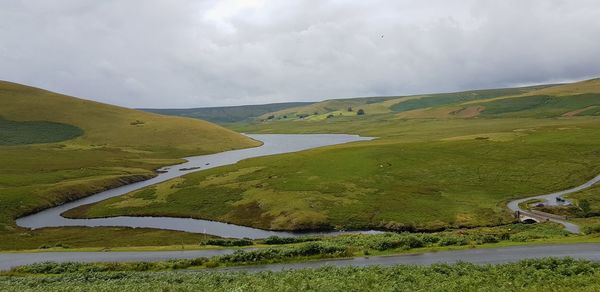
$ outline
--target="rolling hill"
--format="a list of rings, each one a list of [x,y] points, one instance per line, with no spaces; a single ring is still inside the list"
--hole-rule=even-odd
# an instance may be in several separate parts
[[[160,114],[196,118],[218,123],[232,123],[245,121],[262,115],[269,112],[278,111],[293,107],[303,106],[311,104],[311,102],[289,102],[287,103],[279,103],[255,105],[229,106],[223,107],[189,108],[191,109],[139,109],[141,110]]]
[[[356,117],[359,109],[363,110],[366,115],[395,114],[399,117],[406,118],[470,118],[481,115],[494,116],[500,115],[559,116],[563,114],[578,115],[587,115],[596,113],[597,96],[600,92],[600,79],[593,79],[585,81],[567,84],[553,84],[514,88],[478,90],[450,93],[428,94],[411,96],[373,97],[327,100],[313,104],[266,113],[259,117],[260,120],[269,122],[274,121],[299,120],[316,121],[333,118]]]
[[[51,122],[69,125],[80,128],[83,132],[81,136],[70,143],[85,145],[127,147],[142,150],[162,148],[171,148],[175,150],[198,154],[255,146],[256,142],[235,132],[205,121],[194,119],[159,115],[100,103],[59,94],[35,88],[8,82],[0,82],[0,117],[6,120],[16,122]]]
[[[121,241],[127,242],[127,238],[145,238],[146,242],[181,242],[171,233],[145,230],[64,228],[30,231],[15,227],[14,219],[21,215],[121,185],[153,177],[156,169],[162,166],[179,163],[182,157],[257,146],[261,143],[240,134],[211,123],[196,119],[167,116],[114,106],[68,96],[10,82],[0,81],[0,238],[0,249],[33,248],[75,235],[80,245],[91,245],[105,244],[97,240],[97,234],[104,234],[108,242],[118,239],[109,234],[127,234]],[[183,236],[189,240],[197,240],[197,236]]]

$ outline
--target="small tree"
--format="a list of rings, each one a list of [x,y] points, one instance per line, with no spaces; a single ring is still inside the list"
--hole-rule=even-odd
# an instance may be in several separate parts
[[[350,105],[347,109],[348,112],[352,112],[353,110],[351,106]]]
[[[363,109],[359,109],[357,112],[357,115],[364,115],[365,113]]]
[[[333,118],[335,116],[333,114],[329,114],[327,117],[329,120],[329,118]]]

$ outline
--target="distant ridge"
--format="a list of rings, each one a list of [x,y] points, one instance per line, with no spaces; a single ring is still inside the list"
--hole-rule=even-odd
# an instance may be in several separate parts
[[[167,115],[187,117],[201,119],[217,123],[231,123],[243,121],[260,116],[267,113],[283,110],[294,107],[304,106],[312,104],[312,102],[289,102],[285,103],[278,103],[254,105],[228,106],[220,107],[206,107],[183,109],[157,109],[145,108],[139,109],[143,111]]]

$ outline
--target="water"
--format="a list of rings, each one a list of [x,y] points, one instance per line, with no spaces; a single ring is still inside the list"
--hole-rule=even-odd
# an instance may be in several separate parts
[[[187,162],[174,166],[165,167],[158,170],[162,172],[158,176],[148,180],[127,185],[109,190],[84,198],[17,219],[17,226],[34,229],[46,227],[80,226],[95,227],[103,226],[145,228],[153,228],[210,234],[223,237],[256,239],[271,236],[283,236],[287,237],[300,235],[298,233],[271,231],[213,221],[187,218],[157,217],[135,217],[123,216],[106,218],[86,219],[74,219],[64,218],[60,214],[71,209],[84,205],[94,203],[131,192],[152,185],[187,174],[220,166],[233,164],[244,159],[262,156],[293,152],[330,145],[369,140],[373,138],[354,135],[336,134],[253,134],[247,136],[265,143],[261,146],[253,148],[223,152],[214,154],[190,157],[185,158]],[[320,232],[318,233],[338,234],[342,231],[335,232]]]

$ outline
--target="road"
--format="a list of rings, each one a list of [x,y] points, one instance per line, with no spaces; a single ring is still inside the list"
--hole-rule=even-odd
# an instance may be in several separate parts
[[[532,214],[526,210],[519,207],[519,204],[529,200],[535,199],[539,199],[544,201],[547,206],[557,205],[557,200],[555,199],[565,195],[577,192],[590,187],[599,182],[600,182],[600,174],[592,179],[585,183],[579,186],[569,189],[548,194],[535,196],[514,200],[508,203],[508,208],[515,212],[518,211],[523,214],[528,215],[532,217],[537,217],[543,220],[547,220],[561,224],[570,232],[575,233],[580,233],[580,229],[579,226],[568,221],[549,217],[538,214]]]
[[[360,257],[345,259],[333,259],[293,263],[232,267],[215,269],[209,271],[224,272],[250,272],[290,270],[334,266],[340,267],[347,266],[355,266],[359,267],[375,265],[387,266],[400,264],[421,265],[428,265],[436,263],[455,263],[460,261],[478,264],[492,264],[514,262],[525,259],[548,257],[571,257],[579,259],[600,260],[600,243],[584,243],[580,244],[542,245],[519,246],[496,248],[483,248],[401,255]],[[10,253],[0,254],[0,270],[8,270],[12,267],[46,261],[65,262],[110,262],[161,261],[172,259],[185,259],[215,256],[234,252],[234,250],[200,250],[196,251],[113,252],[50,252],[28,253]]]
[[[297,263],[275,264],[221,268],[214,270],[221,272],[252,272],[293,270],[326,267],[327,266],[344,267],[348,266],[361,267],[377,265],[381,266],[404,265],[430,265],[436,263],[448,263],[467,262],[477,264],[494,264],[516,262],[524,259],[528,259],[548,257],[570,257],[578,259],[584,259],[597,261],[600,260],[600,244],[594,243],[586,243],[582,244],[545,245],[533,246],[520,246],[496,248],[485,248],[451,251],[423,253],[406,255],[386,256],[359,257],[347,259],[336,259],[312,261]]]

